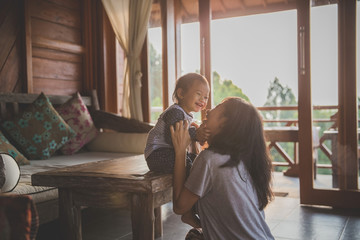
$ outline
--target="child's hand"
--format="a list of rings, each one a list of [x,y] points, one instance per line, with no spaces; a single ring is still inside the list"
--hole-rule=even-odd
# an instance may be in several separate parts
[[[201,144],[199,145],[204,145],[204,144],[208,139],[210,135],[210,131],[206,128],[206,122],[203,122],[196,130],[196,140]]]

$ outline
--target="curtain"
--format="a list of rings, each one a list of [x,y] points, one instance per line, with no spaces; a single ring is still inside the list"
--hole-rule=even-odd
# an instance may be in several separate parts
[[[103,5],[119,42],[125,53],[125,64],[123,100],[123,117],[133,118],[141,121],[143,120],[141,98],[141,76],[142,78],[140,59],[140,55],[147,31],[148,23],[151,11],[152,0],[102,0]]]

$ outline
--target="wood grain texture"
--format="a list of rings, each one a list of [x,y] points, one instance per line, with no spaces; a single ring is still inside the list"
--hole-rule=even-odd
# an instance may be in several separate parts
[[[33,61],[33,72],[34,70],[33,78],[43,78],[63,80],[72,80],[79,81],[83,78],[82,77],[83,74],[81,70],[82,68],[80,63],[67,62],[47,59],[39,58],[35,58],[34,56]]]
[[[16,91],[16,88],[17,84],[20,84],[20,89],[22,85],[21,81],[25,75],[23,71],[23,62],[21,61],[22,57],[21,49],[22,49],[21,43],[20,39],[17,39],[12,48],[0,72],[0,92],[12,92]]]
[[[34,81],[33,86],[33,92],[35,93],[39,93],[43,92],[45,93],[49,93],[53,95],[71,95],[78,91],[82,93],[81,82],[82,81],[64,80],[53,79],[35,78],[34,76],[33,81]]]
[[[79,29],[81,28],[81,17],[76,9],[72,9],[66,8],[50,2],[49,1],[37,0],[32,0],[31,8],[30,11],[32,16],[36,16],[36,18],[40,19],[54,23],[60,24],[62,25]]]
[[[75,63],[82,64],[83,60],[82,54],[81,56],[80,54],[68,53],[72,50],[69,50],[66,52],[49,49],[33,46],[32,53],[33,57],[57,61],[61,61]]]
[[[172,187],[172,175],[152,172],[149,172],[145,159],[143,155],[137,155],[110,160],[101,161],[90,163],[82,164],[50,171],[43,172],[32,175],[32,185],[78,188],[105,189],[109,186],[127,192],[132,192],[154,193],[163,191]]]
[[[131,202],[132,205],[131,210],[132,227],[133,237],[134,240],[153,240],[155,235],[154,228],[155,217],[154,214],[153,200],[152,195],[148,194],[133,194]]]
[[[78,10],[81,8],[81,0],[46,0],[49,2],[56,4],[56,5],[71,9]]]
[[[69,27],[55,23],[50,22],[39,19],[32,16],[31,21],[32,36],[37,36],[42,37],[47,39],[51,39],[60,41],[73,43],[81,45],[82,41],[81,32],[77,29]]]

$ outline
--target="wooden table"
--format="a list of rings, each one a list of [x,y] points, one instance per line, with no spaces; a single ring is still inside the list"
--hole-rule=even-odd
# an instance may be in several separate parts
[[[133,239],[140,239],[142,240],[153,239],[162,235],[161,205],[166,203],[172,200],[172,174],[161,174],[150,172],[147,166],[143,155],[134,156],[89,163],[39,173],[32,175],[32,185],[57,187],[59,191],[59,215],[60,221],[64,234],[64,239],[70,240],[75,239],[82,239],[81,226],[81,206],[113,208],[129,208],[131,212]]]

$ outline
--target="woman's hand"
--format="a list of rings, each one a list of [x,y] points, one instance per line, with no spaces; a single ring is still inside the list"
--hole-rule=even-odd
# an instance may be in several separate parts
[[[171,136],[173,145],[175,150],[175,152],[185,152],[187,147],[191,143],[191,139],[188,131],[189,125],[188,121],[180,121],[175,124],[175,127],[171,126],[170,127]]]

